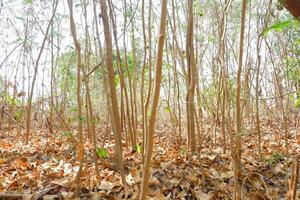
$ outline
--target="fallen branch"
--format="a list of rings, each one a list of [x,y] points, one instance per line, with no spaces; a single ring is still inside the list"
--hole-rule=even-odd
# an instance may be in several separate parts
[[[0,199],[2,200],[14,198],[12,199],[21,199],[19,198],[26,199],[31,199],[33,195],[34,194],[13,194],[15,193],[10,194],[4,193],[0,193]]]
[[[0,193],[0,199],[3,200],[15,199],[32,200],[41,199],[41,198],[45,200],[64,199],[66,198],[64,197],[68,197],[68,199],[73,199],[74,197],[74,193],[68,193],[61,195],[63,194],[49,195],[45,194],[45,193],[54,188],[46,188],[46,189],[41,191],[42,193],[29,194],[15,193],[10,193],[12,194],[6,193]],[[80,193],[79,198],[85,198],[101,197],[101,193],[98,193],[100,194],[93,192],[89,193],[81,194]],[[100,199],[102,198],[98,198]]]
[[[2,111],[15,123],[17,123],[17,121],[6,111],[3,107]]]

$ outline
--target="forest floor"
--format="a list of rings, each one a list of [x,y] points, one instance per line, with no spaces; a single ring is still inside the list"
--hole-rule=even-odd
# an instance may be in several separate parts
[[[33,133],[28,144],[24,146],[24,132],[19,133],[15,130],[0,133],[0,199],[36,199],[43,198],[74,199],[74,194],[76,173],[79,168],[79,163],[76,154],[76,143],[69,134],[57,133],[57,136],[50,136],[46,131],[42,129]],[[186,149],[177,147],[171,128],[165,127],[158,131],[153,155],[152,170],[150,181],[149,199],[161,200],[166,199],[233,199],[234,183],[232,159],[229,153],[223,154],[223,149],[217,145],[212,144],[213,138],[207,136],[198,155],[188,155]],[[264,132],[262,148],[264,153],[263,161],[259,162],[255,142],[257,140],[255,134],[250,133],[243,135],[242,170],[239,179],[243,189],[243,199],[285,199],[288,189],[288,183],[291,173],[290,162],[300,155],[300,139],[289,137],[289,148],[290,154],[288,158],[283,155],[284,149],[283,133],[280,137],[278,131],[267,128]],[[121,177],[117,171],[113,156],[114,146],[109,137],[103,148],[108,149],[108,158],[98,158],[101,182],[97,180],[93,161],[92,146],[89,142],[84,143],[85,162],[81,178],[81,186],[80,195],[82,199],[124,199],[124,191],[121,185]],[[137,199],[140,192],[142,154],[132,151],[128,148],[124,147],[123,155],[124,159],[129,195],[128,199]],[[104,141],[99,139],[99,145]]]

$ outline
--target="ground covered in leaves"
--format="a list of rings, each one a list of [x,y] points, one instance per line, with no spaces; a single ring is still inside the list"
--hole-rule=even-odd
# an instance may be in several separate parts
[[[79,163],[77,158],[76,141],[72,135],[58,132],[56,136],[51,136],[44,130],[36,131],[31,137],[29,144],[24,145],[24,132],[13,130],[0,133],[0,199],[8,194],[15,195],[13,199],[23,198],[34,199],[50,198],[65,199],[74,199],[75,181],[76,172],[79,168]],[[157,131],[150,184],[149,199],[233,199],[234,182],[232,161],[229,153],[223,154],[222,148],[212,143],[213,138],[206,136],[199,154],[189,155],[185,148],[180,148],[170,136],[170,130]],[[288,189],[288,181],[290,174],[289,161],[297,157],[300,149],[297,138],[290,137],[290,157],[283,156],[284,149],[283,141],[279,144],[280,139],[270,132],[263,137],[264,160],[259,163],[256,152],[255,135],[247,134],[243,136],[242,171],[239,180],[243,189],[243,199],[284,199]],[[100,169],[101,181],[96,179],[92,153],[92,145],[87,141],[84,146],[85,163],[81,179],[81,186],[80,195],[81,199],[124,199],[124,192],[121,182],[120,174],[117,172],[113,154],[114,146],[109,137],[102,148],[108,151],[107,156],[103,155],[98,158]],[[137,199],[140,193],[142,156],[140,152],[132,151],[124,146],[124,158],[126,174],[126,180],[129,190],[128,199]],[[103,143],[99,138],[99,144]]]

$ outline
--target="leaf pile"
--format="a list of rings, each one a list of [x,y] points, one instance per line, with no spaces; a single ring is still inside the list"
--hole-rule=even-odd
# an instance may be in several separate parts
[[[75,177],[79,167],[77,156],[76,142],[72,136],[61,133],[59,137],[51,136],[42,130],[33,134],[29,144],[24,146],[22,135],[15,132],[3,133],[0,142],[0,194],[25,194],[33,196],[37,199],[44,196],[61,197],[65,199],[74,199],[75,185]],[[210,144],[208,137],[203,143],[205,147],[197,154],[190,155],[186,149],[178,147],[173,141],[169,139],[171,130],[167,129],[157,133],[149,187],[149,199],[233,199],[234,187],[234,177],[232,160],[229,152],[223,155],[221,148]],[[259,162],[256,153],[255,136],[250,134],[243,137],[244,146],[242,158],[242,171],[239,177],[239,181],[243,189],[243,199],[284,199],[287,192],[288,179],[290,174],[289,165],[290,158],[285,158],[281,153],[282,147],[276,143],[271,138],[265,137],[263,147],[265,153],[263,162]],[[121,182],[121,177],[117,170],[113,153],[114,145],[109,138],[105,145],[97,149],[101,180],[97,180],[93,162],[92,145],[86,141],[84,145],[85,162],[81,177],[80,194],[81,198],[90,199],[125,199],[125,192]],[[124,159],[126,174],[126,181],[128,185],[128,194],[127,199],[138,199],[140,192],[142,166],[142,148],[139,144],[133,152],[124,145]],[[296,157],[300,149],[297,143],[290,142],[292,155]],[[295,137],[290,139],[295,141]]]

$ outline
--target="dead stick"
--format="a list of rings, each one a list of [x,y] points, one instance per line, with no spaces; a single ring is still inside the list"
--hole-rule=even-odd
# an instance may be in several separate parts
[[[29,194],[16,194],[10,193],[12,194],[4,193],[0,193],[0,199],[9,199],[14,198],[14,199],[18,198],[16,199],[22,198],[27,196],[27,197],[31,196],[30,197],[33,195]]]
[[[15,123],[17,123],[15,119],[6,111],[3,109],[3,112]]]
[[[287,196],[287,200],[296,200],[296,195],[298,179],[299,170],[297,169],[299,168],[298,165],[298,161],[296,160],[294,160],[292,164],[292,172],[291,177],[289,181],[289,188]]]

